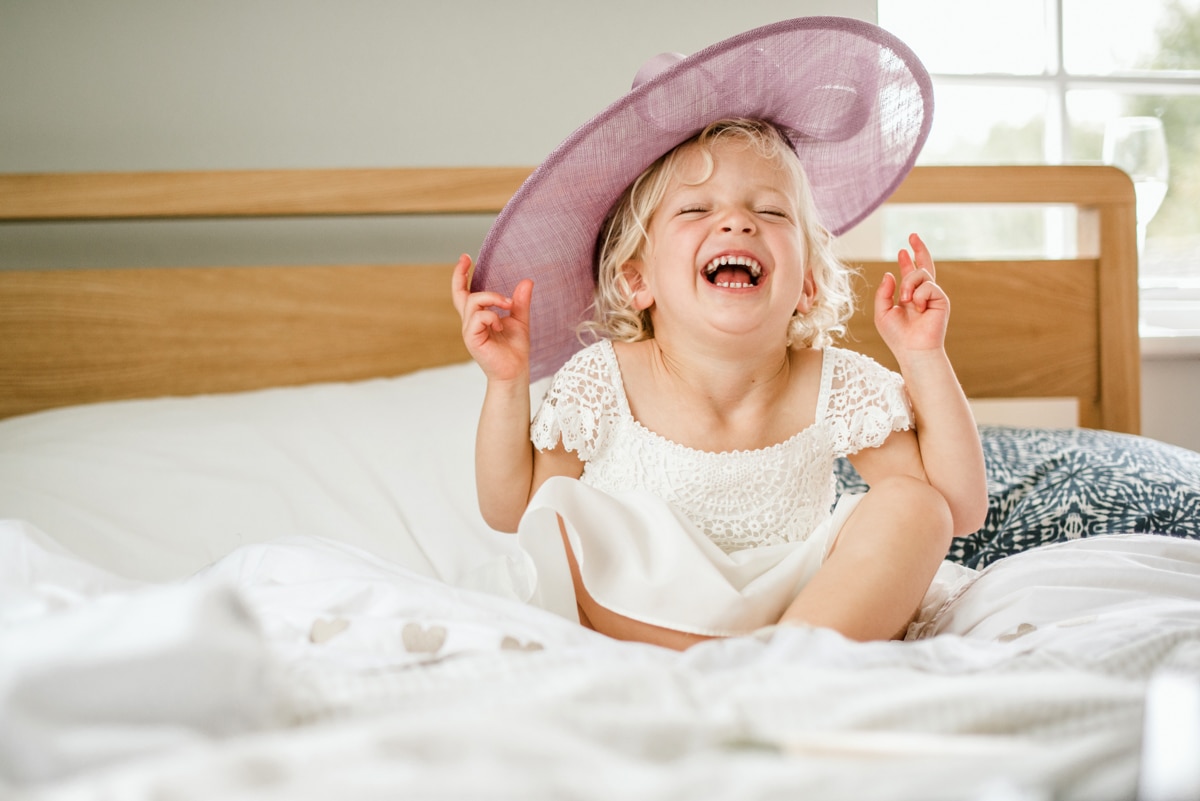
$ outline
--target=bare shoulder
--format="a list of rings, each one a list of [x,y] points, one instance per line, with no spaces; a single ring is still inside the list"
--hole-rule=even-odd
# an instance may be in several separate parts
[[[632,370],[645,369],[651,358],[653,342],[650,338],[633,342],[611,341],[611,346],[621,369],[622,373]]]
[[[616,362],[618,376],[625,394],[631,401],[633,396],[639,395],[639,388],[653,386],[654,372],[652,364],[655,357],[654,343],[651,339],[632,342],[613,341],[611,345]]]
[[[816,404],[820,391],[825,355],[822,349],[805,347],[789,349],[789,406],[805,409],[815,418]]]
[[[825,354],[824,349],[809,347],[793,347],[788,350],[790,366],[794,377],[800,380],[811,375],[819,376],[822,370]]]

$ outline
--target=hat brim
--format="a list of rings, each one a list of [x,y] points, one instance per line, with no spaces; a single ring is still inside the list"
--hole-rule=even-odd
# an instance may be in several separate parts
[[[535,380],[555,372],[582,344],[576,332],[593,302],[595,243],[605,217],[625,188],[659,157],[700,132],[708,123],[725,118],[752,118],[770,121],[787,133],[808,175],[821,223],[835,235],[850,229],[883,203],[911,170],[932,124],[933,94],[928,73],[912,51],[894,36],[870,23],[843,17],[806,17],[772,24],[732,37],[683,59],[637,87],[580,127],[552,152],[510,199],[491,227],[478,256],[471,288],[510,294],[523,278],[535,279],[531,316],[531,378]]]

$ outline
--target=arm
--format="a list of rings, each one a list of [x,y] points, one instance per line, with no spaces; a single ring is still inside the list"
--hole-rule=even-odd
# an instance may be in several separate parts
[[[469,288],[470,258],[463,254],[455,268],[452,280],[452,298],[463,322],[463,338],[469,352],[487,376],[487,385],[476,436],[476,484],[481,513],[489,526],[500,531],[514,532],[534,491],[551,475],[561,474],[579,476],[583,466],[577,457],[561,448],[541,453],[534,448],[530,439],[529,314],[533,285],[529,280],[520,281],[511,298],[492,292],[470,293]],[[500,316],[496,308],[509,311],[508,316]]]
[[[916,234],[910,237],[914,255],[902,250],[899,255],[900,282],[890,273],[885,276],[875,296],[875,324],[897,360],[913,405],[915,420],[915,456],[925,477],[946,499],[954,520],[954,535],[963,536],[980,528],[987,512],[987,492],[984,462],[976,425],[968,403],[943,347],[950,309],[948,296],[934,281],[935,269],[931,254]],[[911,444],[904,449],[913,453]]]
[[[476,442],[476,482],[480,509],[488,525],[499,530],[514,530],[529,496],[533,472],[533,447],[529,437],[529,349],[528,314],[532,291],[532,281],[521,281],[511,299],[494,292],[471,293],[469,289],[470,258],[463,254],[453,271],[452,298],[463,322],[462,335],[469,352],[487,376],[487,387],[478,426]],[[510,311],[507,317],[499,315],[496,308]]]

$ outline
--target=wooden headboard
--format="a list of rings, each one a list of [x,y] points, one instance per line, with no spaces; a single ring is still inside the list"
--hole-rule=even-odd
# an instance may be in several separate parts
[[[387,376],[467,359],[448,289],[451,253],[444,264],[133,268],[0,271],[0,417],[67,405],[115,399],[237,391],[266,387]],[[950,294],[954,310],[946,347],[970,398],[1077,398],[1080,425],[1136,433],[1139,427],[1140,371],[1137,326],[1137,266],[1133,186],[1123,173],[1108,167],[1025,167],[925,167],[915,169],[888,203],[987,204],[1065,204],[1084,210],[1094,254],[1068,259],[962,261],[938,259],[938,279]],[[450,168],[440,169],[315,170],[149,173],[0,175],[0,222],[496,213],[529,173],[529,168]],[[892,359],[874,331],[867,304],[851,323],[847,344],[892,365]],[[890,263],[860,262],[870,286]]]

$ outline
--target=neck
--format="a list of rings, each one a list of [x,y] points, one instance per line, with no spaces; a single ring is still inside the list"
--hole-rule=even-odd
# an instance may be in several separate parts
[[[787,386],[790,369],[789,350],[781,340],[775,348],[751,345],[718,347],[692,341],[682,341],[669,337],[657,337],[650,341],[653,368],[664,378],[719,408],[733,407],[757,397],[783,393]]]

